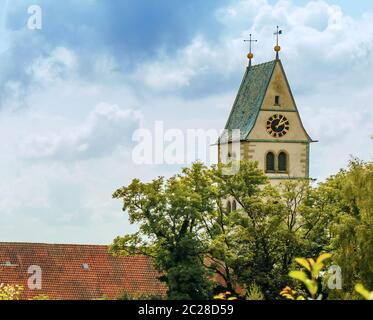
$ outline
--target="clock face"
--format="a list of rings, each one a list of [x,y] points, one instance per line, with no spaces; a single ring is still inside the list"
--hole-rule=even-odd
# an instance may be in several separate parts
[[[288,120],[285,116],[278,114],[274,115],[268,119],[267,124],[267,132],[272,136],[276,138],[280,138],[286,135],[290,129],[290,124]]]

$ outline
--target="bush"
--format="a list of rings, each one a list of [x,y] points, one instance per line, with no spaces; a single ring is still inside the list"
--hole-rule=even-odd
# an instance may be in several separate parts
[[[139,294],[133,294],[126,292],[125,292],[116,300],[128,300],[146,301],[155,300],[165,300],[165,297],[160,295],[150,294],[143,294],[145,293]]]
[[[20,300],[20,298],[24,289],[22,286],[16,285],[10,285],[0,284],[0,300]]]

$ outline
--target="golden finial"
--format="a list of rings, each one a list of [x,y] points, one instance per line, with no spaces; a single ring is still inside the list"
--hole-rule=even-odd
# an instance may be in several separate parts
[[[247,54],[247,58],[250,60],[254,58],[253,52],[252,54],[251,52]]]
[[[276,59],[279,59],[279,53],[281,50],[281,48],[279,44],[279,35],[282,35],[283,31],[281,30],[279,30],[279,26],[277,26],[277,31],[273,34],[276,35],[276,47],[275,45],[274,49],[276,53]]]
[[[259,40],[253,40],[252,38],[252,34],[250,34],[250,36],[249,40],[244,40],[244,42],[249,42],[249,54],[248,52],[247,57],[249,60],[249,66],[251,66],[251,61],[254,57],[254,54],[252,52],[252,42],[256,42]]]

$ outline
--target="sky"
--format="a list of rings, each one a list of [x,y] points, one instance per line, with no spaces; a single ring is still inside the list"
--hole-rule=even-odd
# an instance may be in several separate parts
[[[0,0],[0,241],[25,242],[108,244],[117,236],[136,231],[136,226],[130,226],[120,201],[111,199],[112,192],[136,178],[147,181],[161,175],[169,176],[179,171],[180,165],[137,165],[132,161],[133,133],[140,128],[153,129],[156,121],[162,121],[166,129],[223,129],[245,69],[247,46],[243,41],[251,32],[259,42],[254,44],[255,64],[274,59],[274,32],[277,24],[283,29],[281,58],[306,129],[312,138],[319,141],[311,148],[311,175],[320,181],[346,167],[352,156],[368,161],[373,159],[373,90],[371,72],[373,68],[373,2],[369,0],[354,1],[196,0],[183,1],[167,0],[96,0],[12,1]],[[28,7],[38,5],[42,10],[42,28],[34,30],[28,29]]]

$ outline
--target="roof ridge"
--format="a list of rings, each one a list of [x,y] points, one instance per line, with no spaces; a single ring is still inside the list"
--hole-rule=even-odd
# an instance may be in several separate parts
[[[276,62],[277,61],[279,60],[272,60],[270,61],[264,62],[254,65],[250,66],[253,68],[253,67],[257,67],[272,63]]]
[[[47,243],[29,242],[1,242],[0,240],[0,245],[33,245],[52,246],[71,246],[90,247],[109,247],[109,245],[101,244],[81,244],[55,243]]]

